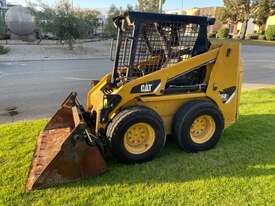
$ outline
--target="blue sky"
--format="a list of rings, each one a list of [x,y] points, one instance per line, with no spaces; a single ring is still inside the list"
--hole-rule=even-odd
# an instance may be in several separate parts
[[[220,0],[207,0],[209,1],[201,0],[166,0],[166,2],[164,6],[167,9],[173,9],[184,8],[201,7],[218,5],[222,5],[224,1]],[[114,4],[118,6],[125,6],[126,4],[130,4],[135,5],[137,2],[137,0],[74,0],[75,4],[76,4],[82,7],[90,7],[103,8],[109,5]]]
[[[196,7],[216,6],[220,6],[223,5],[223,0],[172,0],[166,0],[166,2],[164,5],[164,9],[168,10],[175,9],[179,9],[184,8],[184,9]],[[86,8],[91,8],[104,9],[109,8],[110,4],[114,4],[119,7],[121,7],[119,6],[125,7],[125,5],[130,4],[135,5],[137,2],[137,0],[73,0],[75,6]],[[24,4],[26,0],[6,0],[9,2]],[[44,2],[46,2],[50,4],[54,4],[57,0],[44,0]]]

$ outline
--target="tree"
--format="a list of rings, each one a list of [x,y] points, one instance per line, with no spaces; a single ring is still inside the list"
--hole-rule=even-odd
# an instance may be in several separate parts
[[[253,13],[254,23],[257,24],[259,26],[260,32],[262,32],[264,31],[264,27],[268,18],[270,14],[272,9],[272,5],[273,1],[271,0],[259,0],[254,2],[257,8],[256,7],[254,14]]]
[[[138,0],[139,5],[139,9],[140,11],[153,12],[162,12],[160,11],[163,4],[165,3],[165,0]],[[162,5],[160,5],[161,3]]]
[[[255,4],[254,0],[224,0],[224,4],[225,8],[224,9],[225,17],[228,18],[236,20],[237,22],[241,22],[242,24],[241,32],[240,37],[241,39],[245,39],[246,34],[247,30],[248,22],[251,17],[253,13],[255,8]]]
[[[36,3],[29,3],[29,6],[33,12],[36,18],[37,24],[43,32],[48,32],[53,34],[57,36],[60,41],[64,41],[68,43],[70,51],[73,49],[73,43],[76,39],[87,36],[94,30],[97,25],[97,23],[99,12],[92,10],[86,10],[74,9],[68,0],[60,0],[57,5],[53,8],[39,1]],[[35,8],[39,7],[39,9]]]
[[[131,11],[136,10],[132,5],[128,4],[127,5],[126,11]]]
[[[90,9],[76,9],[74,13],[81,21],[82,19],[82,23],[81,25],[83,26],[81,34],[82,37],[89,37],[96,32],[97,28],[100,26],[100,20],[99,18],[100,12],[96,10]]]
[[[234,14],[231,14],[227,7],[224,7],[219,14],[216,21],[223,24],[227,24],[228,23],[228,19],[231,19],[229,20],[234,21],[235,17],[234,18]]]
[[[271,41],[275,40],[275,25],[269,25],[265,33],[266,39],[270,41]]]
[[[111,5],[107,15],[107,17],[105,25],[104,30],[107,34],[112,35],[112,36],[116,34],[116,30],[113,24],[113,17],[120,15],[122,12],[122,8],[118,8],[114,5]]]
[[[243,23],[242,24],[240,39],[245,39],[249,19],[254,17],[255,23],[261,28],[265,24],[268,17],[274,9],[275,7],[275,0],[224,0],[224,3],[225,7],[220,19],[224,21],[228,19],[228,18],[234,21]]]
[[[0,36],[6,35],[5,34],[6,28],[4,18],[3,14],[2,16],[0,12]]]
[[[4,17],[1,13],[0,11],[0,39],[4,38],[6,33],[6,28],[5,24]],[[1,55],[5,54],[9,52],[9,48],[3,47],[5,46],[0,45],[0,55]]]
[[[104,32],[105,32],[110,35],[113,36],[115,35],[117,31],[113,23],[113,18],[120,15],[125,12],[130,11],[137,10],[137,6],[133,7],[132,5],[128,4],[127,5],[126,10],[125,10],[121,8],[122,7],[118,8],[113,4],[112,4],[109,9],[107,16],[106,22],[104,28]]]

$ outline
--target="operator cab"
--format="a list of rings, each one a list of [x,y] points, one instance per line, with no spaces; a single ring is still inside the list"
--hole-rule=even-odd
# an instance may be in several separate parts
[[[112,19],[118,31],[117,35],[116,48],[112,78],[112,84],[115,86],[119,86],[131,80],[151,73],[161,69],[168,68],[172,65],[189,58],[208,51],[211,44],[207,38],[207,26],[214,24],[215,20],[207,17],[180,15],[162,14],[138,12],[131,11]],[[194,80],[202,81],[204,71],[193,71],[191,75],[182,77],[177,80],[173,80],[175,84],[194,84]],[[188,79],[192,79],[192,82],[188,82]],[[194,78],[195,74],[199,77]],[[203,68],[198,69],[205,70]]]

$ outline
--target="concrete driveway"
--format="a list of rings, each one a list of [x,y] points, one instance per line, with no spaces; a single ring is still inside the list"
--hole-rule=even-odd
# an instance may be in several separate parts
[[[90,79],[98,79],[105,73],[111,70],[112,66],[112,61],[101,59],[90,59],[88,60],[64,60],[42,61],[3,62],[0,62],[0,123],[26,119],[32,119],[49,117],[54,113],[65,98],[71,91],[75,91],[79,93],[80,100],[85,104],[85,96],[90,84]],[[245,64],[244,79],[244,89],[253,89],[263,87],[275,86],[275,47],[243,46],[242,51],[242,55]]]

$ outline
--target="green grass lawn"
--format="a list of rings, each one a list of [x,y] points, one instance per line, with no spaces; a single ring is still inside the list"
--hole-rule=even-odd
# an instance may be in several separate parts
[[[120,164],[112,159],[108,160],[109,171],[103,175],[80,182],[63,185],[53,188],[35,191],[28,193],[24,193],[24,186],[35,143],[36,136],[45,124],[46,120],[31,121],[0,125],[0,205],[104,205],[262,205],[275,205],[275,88],[243,93],[241,103],[241,115],[239,121],[234,125],[226,130],[216,148],[209,151],[195,154],[185,153],[169,140],[163,152],[154,160],[148,163],[129,166]]]
[[[243,45],[247,45],[264,46],[275,46],[275,41],[259,40],[240,40],[228,39],[224,39],[210,38],[210,41],[213,43],[231,42],[239,42]]]

